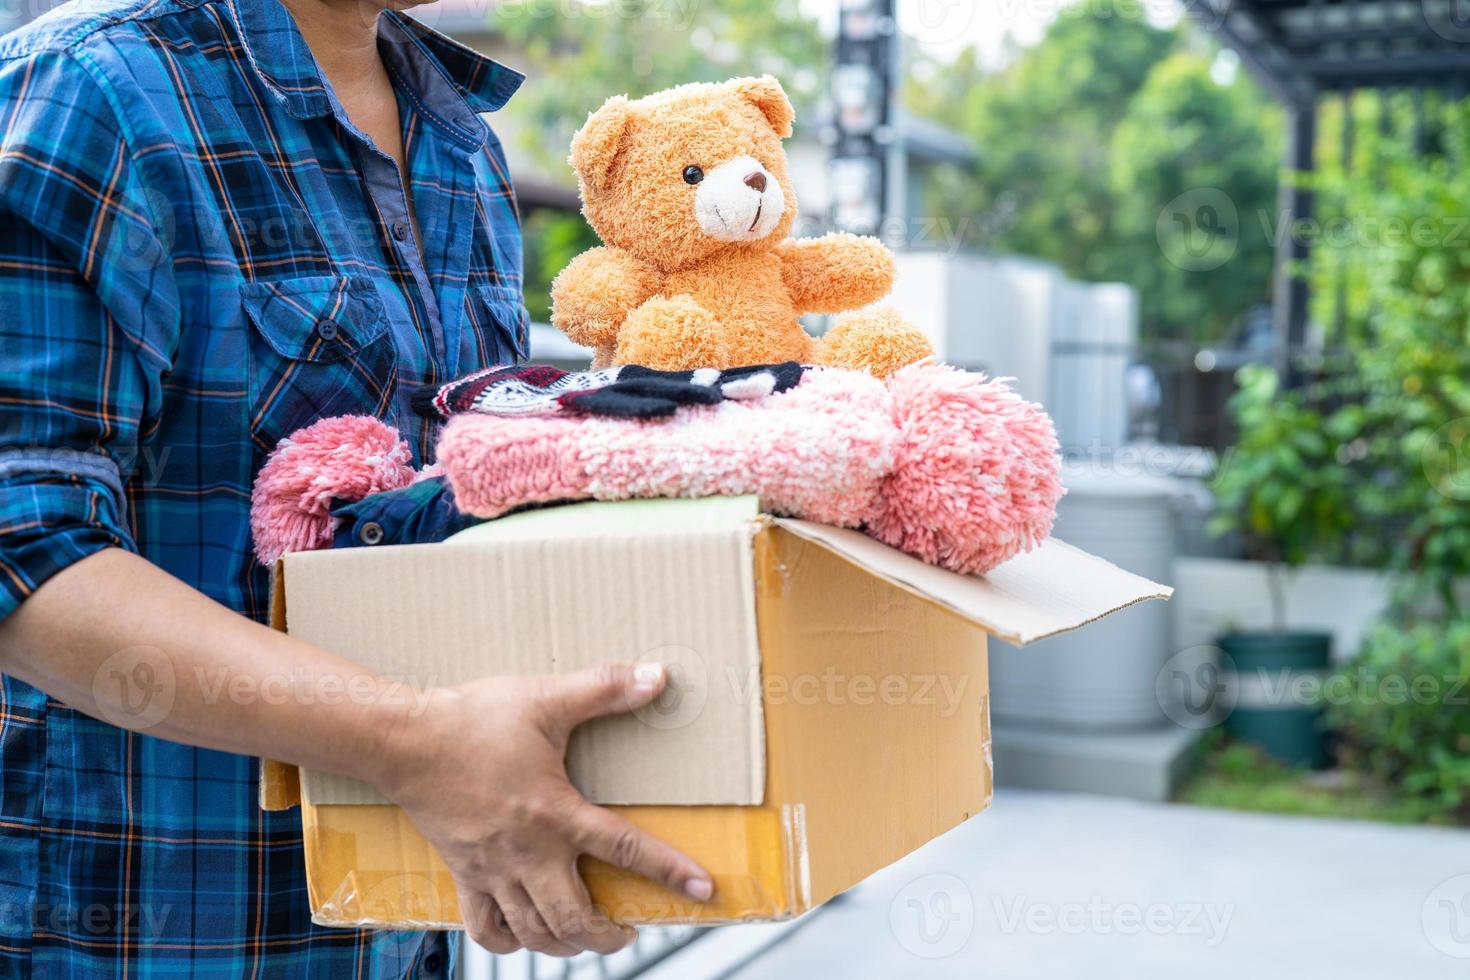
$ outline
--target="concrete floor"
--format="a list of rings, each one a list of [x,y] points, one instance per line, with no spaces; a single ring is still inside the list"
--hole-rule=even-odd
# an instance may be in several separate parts
[[[983,977],[1001,980],[1106,980],[1288,978],[1292,980],[1463,980],[1470,975],[1470,831],[1257,815],[1087,796],[1001,790],[992,809],[862,884],[726,976],[752,978]]]

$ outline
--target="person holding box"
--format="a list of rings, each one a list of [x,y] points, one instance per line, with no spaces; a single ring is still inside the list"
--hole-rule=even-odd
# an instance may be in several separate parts
[[[373,934],[313,926],[306,899],[299,811],[263,812],[257,805],[258,756],[358,776],[404,807],[453,870],[469,934],[492,951],[612,952],[632,937],[592,906],[575,867],[581,853],[617,863],[702,902],[713,882],[693,861],[577,795],[564,773],[565,741],[580,721],[648,704],[667,681],[660,665],[613,665],[567,677],[494,678],[447,690],[412,691],[265,626],[269,571],[250,557],[249,485],[275,441],[316,418],[357,412],[391,420],[424,464],[438,426],[408,410],[408,391],[526,354],[519,222],[502,151],[480,114],[501,108],[523,77],[410,20],[385,0],[104,0],[65,6],[0,40],[0,576],[0,961],[0,973],[99,977],[152,974],[307,977],[433,975],[447,968],[441,941],[375,943]]]

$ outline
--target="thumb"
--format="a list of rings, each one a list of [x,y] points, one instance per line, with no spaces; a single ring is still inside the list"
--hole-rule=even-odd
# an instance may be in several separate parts
[[[663,690],[667,682],[667,672],[662,664],[649,662],[634,665],[609,663],[567,675],[556,675],[545,678],[545,700],[553,721],[561,731],[568,733],[577,725],[593,718],[635,710],[652,702]]]

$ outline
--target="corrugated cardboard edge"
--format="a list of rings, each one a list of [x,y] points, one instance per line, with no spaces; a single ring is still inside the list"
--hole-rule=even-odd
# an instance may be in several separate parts
[[[1028,553],[1015,557],[984,576],[962,576],[934,566],[856,531],[787,518],[774,518],[776,523],[797,535],[823,547],[895,585],[954,612],[998,638],[1021,646],[1081,627],[1117,611],[1143,601],[1170,598],[1173,589],[1127,571],[1098,557],[1052,537]],[[1055,594],[1067,591],[1053,584],[1077,579],[1083,572],[1112,586],[1108,600],[1092,603],[1080,612],[1067,612],[1061,600],[1042,599],[1039,580],[1045,577]],[[1047,625],[1029,629],[1015,624],[1030,618],[1052,620]]]

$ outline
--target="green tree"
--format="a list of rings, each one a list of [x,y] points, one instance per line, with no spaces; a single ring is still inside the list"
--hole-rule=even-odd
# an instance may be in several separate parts
[[[1357,118],[1357,152],[1346,162],[1335,149],[1343,120],[1340,104],[1326,119],[1322,167],[1314,181],[1320,219],[1294,231],[1315,242],[1310,264],[1318,322],[1331,324],[1340,352],[1321,367],[1318,382],[1290,392],[1276,391],[1260,371],[1247,373],[1235,406],[1241,435],[1217,483],[1229,527],[1270,538],[1284,557],[1357,557],[1397,573],[1395,602],[1343,672],[1351,696],[1329,712],[1345,765],[1459,820],[1470,819],[1470,712],[1445,700],[1470,666],[1470,615],[1463,586],[1470,573],[1470,295],[1470,230],[1463,207],[1470,193],[1470,99],[1430,106],[1428,153],[1413,148],[1414,108],[1403,99],[1362,95],[1348,105]],[[1379,114],[1386,114],[1387,133],[1379,133]],[[1422,697],[1416,685],[1427,681],[1431,688]]]
[[[568,0],[552,9],[536,2],[498,4],[490,25],[516,47],[540,84],[529,85],[504,110],[520,124],[526,151],[554,172],[566,173],[566,155],[572,133],[610,96],[621,94],[637,97],[685,82],[722,80],[733,76],[769,73],[781,79],[798,110],[798,128],[804,113],[826,90],[829,53],[815,20],[803,12],[797,0],[722,0],[718,3],[681,3],[668,0],[621,0],[611,3]]]
[[[1113,246],[1102,255],[1098,270],[1102,277],[1125,280],[1139,289],[1145,335],[1186,338],[1205,344],[1220,337],[1238,316],[1269,297],[1273,260],[1281,114],[1255,84],[1239,76],[1224,85],[1212,76],[1212,57],[1195,51],[1179,51],[1154,66],[1111,135],[1108,176],[1114,213]]]
[[[1452,611],[1458,604],[1453,583],[1470,574],[1470,341],[1470,229],[1465,218],[1465,201],[1470,200],[1470,172],[1462,163],[1470,149],[1470,100],[1460,100],[1435,113],[1436,138],[1446,152],[1421,157],[1403,127],[1386,138],[1363,132],[1364,159],[1354,168],[1331,167],[1319,176],[1321,195],[1335,204],[1314,251],[1315,279],[1321,288],[1337,277],[1346,277],[1349,306],[1343,339],[1351,344],[1349,370],[1365,392],[1359,403],[1344,409],[1362,415],[1361,446],[1376,478],[1362,490],[1372,521],[1394,527],[1395,568],[1411,574],[1427,592],[1437,593]]]
[[[945,188],[943,199],[982,217],[980,246],[1050,259],[1078,277],[1099,278],[1111,271],[1105,256],[1111,240],[1114,193],[1108,183],[1110,137],[1151,68],[1179,43],[1175,33],[1117,16],[1103,5],[1090,3],[1064,9],[1036,45],[1017,51],[1012,62],[997,73],[985,73],[972,52],[933,70],[931,79],[912,83],[909,105],[973,137],[980,155],[979,172],[971,187]]]
[[[1037,45],[1015,51],[1005,68],[988,73],[971,51],[946,64],[927,60],[917,63],[907,99],[910,107],[971,135],[982,159],[975,177],[942,176],[929,191],[935,207],[968,215],[972,245],[1049,259],[1080,279],[1125,281],[1141,290],[1144,338],[1216,339],[1239,314],[1269,295],[1280,114],[1244,74],[1223,84],[1211,77],[1214,45],[1184,29],[1166,30],[1118,14],[1112,6],[1088,0],[1062,10]],[[1239,219],[1229,229],[1227,261],[1171,261],[1160,241],[1159,220],[1164,217],[1165,239],[1172,228],[1169,209],[1188,209],[1190,218],[1218,198],[1229,202]],[[1215,192],[1199,200],[1179,196],[1204,189]]]

